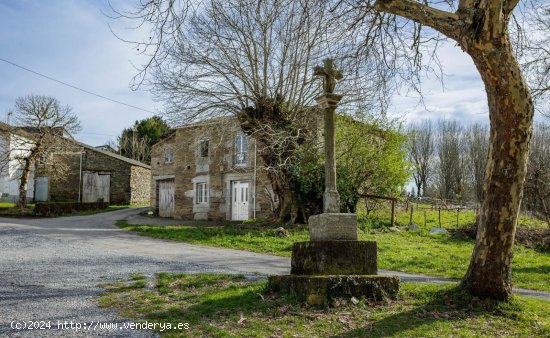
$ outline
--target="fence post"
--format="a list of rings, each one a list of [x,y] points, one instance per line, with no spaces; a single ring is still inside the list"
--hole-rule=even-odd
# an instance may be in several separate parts
[[[441,227],[441,208],[439,208],[438,210],[439,224],[440,229]]]
[[[460,208],[457,208],[456,223],[457,229],[459,226],[459,216]]]
[[[424,227],[426,227],[426,222],[427,224],[426,219],[426,210],[424,210]]]
[[[395,200],[392,200],[391,213],[391,227],[394,227],[395,223]]]
[[[409,224],[410,225],[412,224],[413,212],[414,207],[415,206],[411,205],[410,217],[410,221]]]

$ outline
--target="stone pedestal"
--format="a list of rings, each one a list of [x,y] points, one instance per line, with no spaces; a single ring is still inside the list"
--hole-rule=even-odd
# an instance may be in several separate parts
[[[298,275],[285,275],[281,276],[269,276],[268,288],[276,292],[280,292],[289,293],[295,296],[300,301],[306,301],[309,305],[320,306],[331,304],[333,300],[342,299],[349,301],[353,297],[360,299],[366,299],[370,301],[382,301],[388,299],[396,299],[399,291],[399,277],[395,276],[359,275],[338,275],[320,276]]]
[[[324,213],[309,217],[308,222],[309,232],[311,241],[347,240],[358,240],[357,229],[357,219],[356,214],[346,213]]]
[[[355,214],[331,214],[312,215],[309,221],[311,241],[294,243],[292,250],[291,265],[291,275],[270,276],[268,287],[274,291],[290,293],[311,305],[330,305],[334,299],[345,299],[350,300],[352,297],[374,301],[380,301],[384,299],[396,299],[399,291],[399,276],[377,276],[377,244],[373,241],[357,241],[357,235],[356,218]],[[332,237],[343,238],[339,240],[329,239]]]
[[[377,275],[377,244],[373,241],[309,241],[294,243],[292,250],[291,267],[291,275]]]

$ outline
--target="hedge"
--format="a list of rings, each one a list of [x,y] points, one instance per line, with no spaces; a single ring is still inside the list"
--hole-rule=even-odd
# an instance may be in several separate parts
[[[109,207],[109,203],[107,202],[84,203],[74,202],[40,202],[35,204],[35,212],[37,215],[52,216],[58,216],[64,214],[68,214],[79,211],[88,211],[104,209]]]

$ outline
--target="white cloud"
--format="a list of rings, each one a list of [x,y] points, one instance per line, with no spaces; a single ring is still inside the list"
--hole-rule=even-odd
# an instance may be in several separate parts
[[[392,116],[402,116],[409,122],[425,119],[453,119],[468,122],[488,122],[488,111],[486,94],[483,83],[475,66],[469,56],[451,43],[447,43],[438,50],[438,56],[443,67],[444,76],[443,83],[433,75],[424,77],[422,87],[422,103],[418,95],[404,96],[396,96],[393,101],[393,105],[390,111]]]

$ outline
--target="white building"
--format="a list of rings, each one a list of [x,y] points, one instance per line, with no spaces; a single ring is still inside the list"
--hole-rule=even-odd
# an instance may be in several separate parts
[[[29,135],[23,131],[17,131],[11,130],[5,125],[0,125],[0,202],[14,202],[18,201],[20,180],[22,169],[24,164],[21,159],[25,157],[29,153],[32,143],[29,139]],[[34,198],[34,165],[30,173],[27,185],[27,200],[30,201]]]

